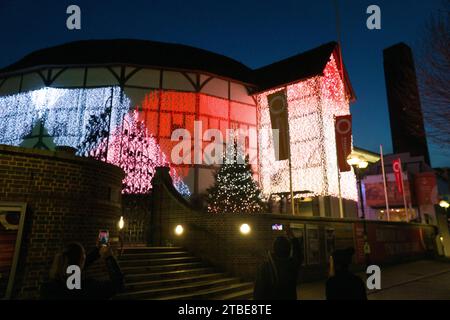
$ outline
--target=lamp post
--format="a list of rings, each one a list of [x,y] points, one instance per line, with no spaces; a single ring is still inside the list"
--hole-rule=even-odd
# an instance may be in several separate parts
[[[119,234],[120,250],[120,255],[118,256],[121,256],[123,252],[124,247],[124,243],[123,230],[125,222],[124,221],[123,216],[121,216],[117,225],[119,230]]]
[[[447,213],[447,209],[450,207],[450,203],[449,202],[445,200],[441,200],[439,203],[439,206],[442,208],[444,208],[446,213]]]
[[[356,175],[357,180],[358,192],[358,196],[360,201],[361,211],[361,219],[363,219],[364,237],[364,253],[365,257],[366,267],[370,265],[370,246],[368,242],[367,232],[367,228],[363,198],[362,189],[361,173],[368,167],[368,163],[365,158],[359,156],[352,153],[347,159],[347,163],[352,166]]]

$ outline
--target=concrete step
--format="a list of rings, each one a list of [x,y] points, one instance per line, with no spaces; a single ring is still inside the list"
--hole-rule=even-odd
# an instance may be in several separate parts
[[[127,291],[138,291],[146,289],[155,289],[169,287],[175,285],[180,285],[189,283],[197,281],[216,280],[227,276],[223,273],[209,273],[207,274],[201,274],[192,276],[176,278],[172,278],[159,280],[146,281],[130,282],[126,283],[125,287]]]
[[[192,276],[202,275],[215,272],[211,267],[203,267],[199,268],[195,268],[182,270],[178,270],[167,272],[157,272],[149,273],[149,272],[130,274],[125,274],[125,283],[131,283],[145,281],[149,281],[169,279],[177,279],[185,277]]]
[[[125,253],[118,257],[119,262],[120,261],[128,260],[147,259],[154,259],[167,258],[182,257],[191,256],[188,252],[184,251],[172,251],[170,252],[152,252],[148,253],[144,252]]]
[[[253,298],[253,287],[248,289],[240,290],[222,295],[215,296],[213,300],[249,300]]]
[[[124,247],[123,252],[127,254],[142,253],[158,253],[165,252],[182,251],[186,251],[184,248],[180,247],[150,247],[146,246],[148,247]]]
[[[200,267],[205,266],[200,260],[196,262],[180,263],[168,264],[164,265],[146,266],[141,266],[125,267],[121,268],[124,274],[138,274],[147,273],[166,272],[180,270],[196,268]]]
[[[237,283],[228,285],[220,286],[183,294],[170,295],[157,297],[157,300],[197,300],[216,299],[222,296],[240,291],[249,290],[253,288],[253,283]]]
[[[158,297],[172,295],[195,294],[201,290],[212,289],[219,287],[229,286],[240,283],[238,278],[219,278],[221,279],[202,281],[197,281],[186,284],[172,286],[164,288],[152,289],[137,291],[129,292],[116,296],[117,299],[158,299]]]
[[[122,268],[130,267],[135,266],[146,266],[167,265],[179,263],[198,262],[201,260],[199,258],[191,256],[185,256],[187,257],[181,256],[183,257],[164,258],[150,259],[133,259],[121,260],[119,263]]]

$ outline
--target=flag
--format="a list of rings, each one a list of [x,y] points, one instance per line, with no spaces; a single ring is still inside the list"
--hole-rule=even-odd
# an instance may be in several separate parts
[[[393,169],[396,181],[397,188],[399,193],[402,194],[403,194],[403,184],[402,180],[403,178],[402,173],[402,169],[401,162],[400,158],[393,161]]]
[[[275,153],[275,158],[277,161],[281,160],[285,160],[289,158],[290,147],[289,144],[289,134],[288,111],[288,106],[286,96],[286,91],[282,90],[267,96],[270,114],[271,123],[272,127]]]
[[[347,172],[351,170],[350,166],[347,162],[347,158],[350,154],[352,150],[352,144],[351,146],[352,138],[352,115],[346,115],[344,116],[337,116],[335,119],[335,128],[336,146],[338,166],[341,172]]]

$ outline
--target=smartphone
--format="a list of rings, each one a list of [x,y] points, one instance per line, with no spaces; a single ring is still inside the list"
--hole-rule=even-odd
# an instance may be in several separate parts
[[[109,241],[109,231],[107,230],[99,230],[99,233],[98,240],[101,246],[102,245],[108,245]]]

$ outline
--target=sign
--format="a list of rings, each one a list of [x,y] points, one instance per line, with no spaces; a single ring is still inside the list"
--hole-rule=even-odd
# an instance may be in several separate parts
[[[424,242],[422,228],[413,226],[401,227],[396,226],[371,223],[367,223],[367,234],[369,247],[366,245],[364,239],[364,224],[359,222],[354,224],[355,244],[355,252],[356,262],[360,264],[365,264],[365,254],[369,254],[371,263],[376,263],[394,261],[401,257],[408,257],[423,254],[428,250]]]
[[[347,158],[350,154],[352,150],[352,115],[346,115],[344,116],[337,116],[335,119],[335,130],[336,144],[338,167],[341,172],[347,172],[351,170],[350,166],[347,162]]]
[[[20,252],[23,229],[25,218],[26,204],[22,203],[13,204],[15,203],[0,202],[0,300],[5,299],[10,299],[12,295],[14,284],[16,271],[18,264]]]
[[[306,265],[306,250],[305,229],[305,225],[303,224],[291,223],[290,225],[290,229],[293,233],[295,237],[299,239],[300,242],[303,246],[303,261],[302,265]]]
[[[402,169],[401,162],[400,158],[393,161],[393,169],[395,177],[397,188],[398,192],[403,195],[403,185],[402,180],[403,178],[402,173]]]
[[[317,226],[315,226],[307,225],[307,257],[308,265],[315,265],[320,264],[320,245],[319,230]]]
[[[362,223],[356,222],[358,223],[354,223],[354,233],[355,251],[355,255],[356,263],[361,264],[365,263],[365,254],[364,249],[365,245],[364,232],[364,227]]]
[[[374,208],[381,207],[385,207],[386,203],[384,191],[384,187],[383,182],[375,182],[371,183],[364,183],[366,202],[367,206],[374,207]],[[387,181],[386,184],[387,194],[390,207],[391,206],[403,206],[403,196],[398,190],[398,184],[393,181]],[[410,189],[408,180],[405,180],[403,184],[405,191],[405,196],[408,202],[412,201],[411,200]]]
[[[414,174],[414,185],[417,203],[419,206],[424,205],[434,205],[438,203],[438,198],[437,181],[434,172],[425,172],[421,173]]]
[[[267,96],[270,114],[271,123],[272,127],[274,144],[275,156],[276,161],[287,160],[289,157],[290,148],[289,143],[289,134],[288,111],[288,107],[286,95],[286,91],[282,90]]]
[[[325,247],[326,257],[327,259],[332,255],[336,248],[336,236],[335,229],[333,228],[325,228]]]

